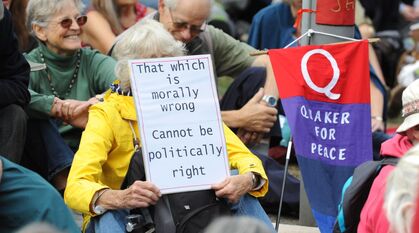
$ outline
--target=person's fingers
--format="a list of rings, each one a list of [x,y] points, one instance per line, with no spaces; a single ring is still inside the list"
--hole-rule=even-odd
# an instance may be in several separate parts
[[[70,105],[70,103],[65,101],[64,101],[61,108],[61,117],[65,119],[66,121],[68,118],[68,109]]]
[[[77,116],[86,111],[87,113],[87,111],[91,105],[89,104],[91,103],[86,102],[84,103],[79,105],[75,107],[72,113],[72,117]]]
[[[247,102],[254,103],[258,103],[262,100],[264,93],[264,89],[262,88],[258,89],[260,90]]]

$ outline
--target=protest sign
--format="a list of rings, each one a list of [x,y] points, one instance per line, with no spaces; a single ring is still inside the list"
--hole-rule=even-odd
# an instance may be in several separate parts
[[[131,70],[131,84],[136,106],[137,116],[140,130],[145,169],[147,179],[157,185],[163,194],[170,193],[208,189],[212,184],[223,181],[229,174],[229,168],[223,128],[220,112],[211,58],[209,55],[133,60],[129,62]]]
[[[295,146],[295,150],[307,194],[314,216],[321,231],[328,232],[332,227],[337,214],[337,207],[341,197],[342,186],[357,165],[372,159],[371,119],[368,58],[368,41],[331,45],[305,46],[297,48],[269,50],[269,55],[271,60],[283,107],[289,123]]]

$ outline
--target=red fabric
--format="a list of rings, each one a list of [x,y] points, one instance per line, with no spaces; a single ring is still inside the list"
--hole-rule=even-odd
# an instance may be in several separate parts
[[[358,233],[384,233],[388,232],[389,228],[389,223],[386,216],[385,211],[383,207],[385,191],[386,187],[386,181],[388,176],[395,167],[390,165],[384,167],[374,181],[372,186],[367,200],[361,212],[360,221],[358,228]],[[381,153],[382,154],[401,158],[413,145],[408,141],[407,137],[397,134],[394,137],[386,141],[382,144]]]
[[[297,12],[297,16],[294,24],[293,26],[296,30],[299,27],[302,19],[302,14],[305,13],[311,13],[316,12],[316,11],[309,9],[299,9]]]
[[[354,25],[355,21],[355,6],[356,0],[317,0],[317,7],[316,22],[317,24],[336,25]]]
[[[347,104],[350,103],[363,103],[370,104],[368,53],[368,41],[357,42],[329,45],[306,46],[294,48],[280,49],[273,49],[268,51],[272,65],[281,99],[297,96],[303,96],[309,100],[316,100],[324,102]],[[318,92],[307,86],[304,78],[302,66],[303,57],[315,49],[319,49],[330,53],[337,64],[340,73],[337,84],[331,90],[332,93],[336,93],[341,95],[339,99],[333,100],[329,98],[323,93]],[[331,82],[334,72],[330,61],[323,54],[315,53],[308,58],[307,63],[307,70],[311,80],[317,87],[324,88]],[[347,85],[350,81],[351,85]]]
[[[414,146],[412,144],[407,137],[399,134],[396,134],[393,138],[388,140],[383,143],[382,142],[381,148],[380,155],[385,156],[391,156],[400,158],[401,157],[411,148]]]

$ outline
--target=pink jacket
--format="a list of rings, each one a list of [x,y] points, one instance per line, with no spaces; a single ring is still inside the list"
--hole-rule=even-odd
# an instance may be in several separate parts
[[[388,176],[394,168],[393,166],[386,166],[382,168],[379,174],[374,181],[372,186],[367,200],[361,212],[360,221],[358,228],[358,233],[387,233],[389,229],[389,223],[385,214],[385,210],[383,208],[384,198],[386,186],[386,180]],[[389,156],[396,157],[400,158],[413,146],[406,136],[396,134],[394,137],[386,141],[382,144],[380,153],[382,157]]]

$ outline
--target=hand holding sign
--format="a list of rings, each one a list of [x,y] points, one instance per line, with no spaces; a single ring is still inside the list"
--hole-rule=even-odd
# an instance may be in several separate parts
[[[252,175],[249,171],[248,173],[229,177],[221,183],[215,184],[211,187],[216,191],[216,196],[226,198],[230,201],[228,202],[234,203],[238,202],[241,196],[242,196],[251,190],[253,186]]]

